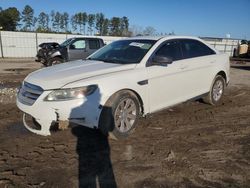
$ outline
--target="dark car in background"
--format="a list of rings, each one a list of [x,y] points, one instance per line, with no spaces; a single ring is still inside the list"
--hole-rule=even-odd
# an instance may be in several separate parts
[[[38,47],[38,51],[36,56],[35,61],[40,62],[43,64],[45,64],[46,63],[47,53],[50,51],[59,47],[59,44],[55,42],[47,42],[45,43],[41,43]]]
[[[74,60],[83,59],[84,59],[93,53],[100,48],[104,46],[104,41],[100,38],[93,38],[81,37],[78,37],[74,38],[70,38],[65,41],[61,44],[55,45],[50,44],[44,45],[45,47],[40,49],[38,52],[37,56],[37,60],[38,62],[40,57],[40,62],[44,64],[46,66],[51,66],[57,64]]]

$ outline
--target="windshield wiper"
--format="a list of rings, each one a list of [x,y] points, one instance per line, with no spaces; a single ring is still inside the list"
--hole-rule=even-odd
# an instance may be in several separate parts
[[[106,58],[108,59],[104,59],[101,61],[108,63],[112,63],[121,64],[121,62],[117,59],[110,59]]]
[[[107,59],[109,58],[105,59],[92,58],[88,58],[87,60],[100,61],[107,63],[111,63],[122,64],[120,60],[116,59]]]

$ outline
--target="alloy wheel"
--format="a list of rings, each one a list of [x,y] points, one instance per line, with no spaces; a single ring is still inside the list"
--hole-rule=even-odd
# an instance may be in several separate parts
[[[223,81],[220,79],[218,79],[215,83],[213,87],[212,96],[215,101],[219,101],[223,93],[223,86],[224,88]]]
[[[114,114],[115,124],[116,128],[121,132],[127,132],[132,128],[137,116],[137,110],[135,102],[131,99],[130,98],[126,98],[126,99],[121,100],[118,104]]]

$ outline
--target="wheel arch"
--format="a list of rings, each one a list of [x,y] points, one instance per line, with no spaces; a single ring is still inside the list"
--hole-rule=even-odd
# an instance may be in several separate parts
[[[98,120],[98,127],[104,135],[111,135],[111,137],[114,137],[113,134],[109,134],[114,130],[113,119],[114,118],[109,116],[109,115],[111,108],[110,108],[112,104],[112,99],[116,97],[120,94],[118,93],[125,92],[132,93],[137,98],[139,105],[140,115],[143,114],[144,109],[143,106],[143,102],[141,96],[135,91],[134,90],[125,88],[126,89],[121,89],[112,94],[106,101],[104,105],[101,109],[100,112]],[[106,122],[106,124],[102,123],[105,122]]]
[[[135,91],[135,90],[127,88],[123,88],[125,89],[121,89],[112,94],[105,103],[105,106],[110,100],[110,99],[121,92],[126,92],[124,91],[132,92],[137,98],[139,103],[140,111],[140,115],[143,115],[144,113],[144,104],[142,99],[138,92]]]
[[[60,55],[57,55],[53,56],[49,59],[58,58],[59,58],[63,60],[63,57]]]
[[[228,80],[227,81],[227,76],[225,72],[226,71],[220,71],[215,75],[217,76],[218,75],[222,76],[225,80],[226,84]]]
[[[53,61],[56,59],[60,59],[60,62],[63,63],[64,61],[63,57],[59,55],[58,55],[54,57],[51,57],[48,61],[48,66],[52,66],[53,65]]]

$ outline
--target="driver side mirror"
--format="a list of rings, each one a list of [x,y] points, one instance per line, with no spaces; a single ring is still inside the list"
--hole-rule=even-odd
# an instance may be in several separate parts
[[[157,55],[153,57],[151,65],[158,65],[167,66],[168,64],[172,64],[173,60],[171,57],[163,56],[159,56]]]

